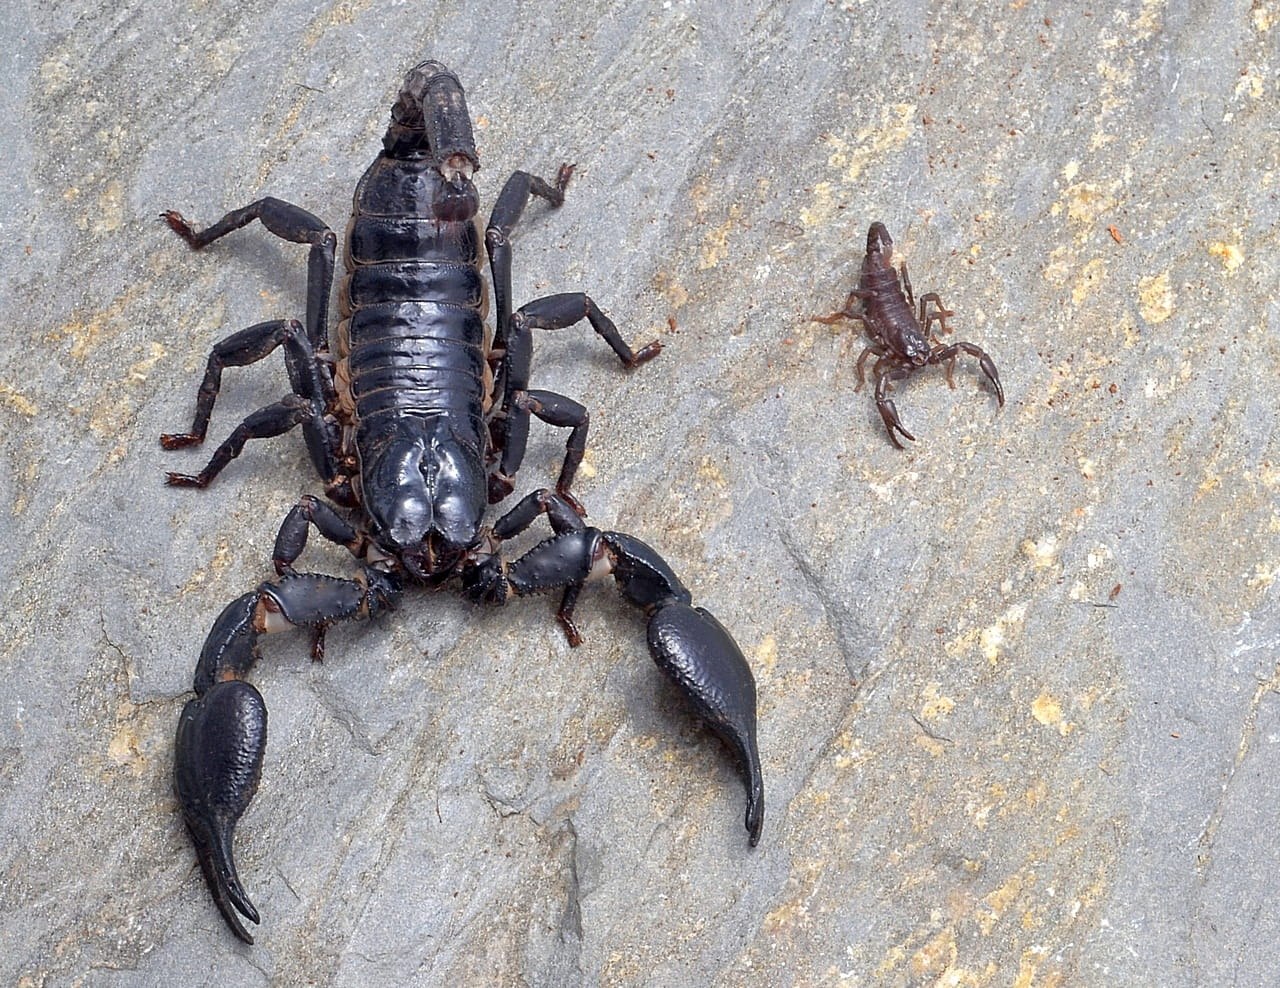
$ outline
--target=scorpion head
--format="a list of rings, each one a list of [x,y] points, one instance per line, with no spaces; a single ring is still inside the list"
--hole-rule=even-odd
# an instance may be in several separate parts
[[[479,453],[467,449],[453,435],[413,435],[406,429],[393,436],[363,472],[364,507],[374,525],[380,548],[399,559],[415,578],[427,580],[448,575],[464,551],[476,542],[488,496]]]

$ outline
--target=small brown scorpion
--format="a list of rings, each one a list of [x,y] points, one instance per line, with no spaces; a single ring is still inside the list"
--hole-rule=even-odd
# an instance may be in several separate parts
[[[900,449],[904,448],[897,434],[914,442],[915,438],[902,424],[893,401],[887,395],[891,383],[906,379],[925,365],[946,362],[947,383],[954,389],[954,365],[961,351],[978,358],[982,370],[993,387],[1000,406],[1004,405],[1004,396],[997,369],[987,353],[974,344],[960,341],[946,346],[929,333],[935,321],[944,333],[952,332],[945,320],[955,313],[945,308],[937,292],[926,293],[919,298],[918,315],[905,261],[899,271],[892,266],[893,244],[885,226],[877,221],[869,228],[866,251],[857,288],[850,292],[842,309],[827,316],[814,317],[812,321],[831,325],[842,318],[861,321],[872,341],[857,359],[858,390],[865,384],[865,361],[872,353],[878,358],[873,366],[876,404],[893,444]],[[861,311],[854,311],[855,302],[861,302]]]

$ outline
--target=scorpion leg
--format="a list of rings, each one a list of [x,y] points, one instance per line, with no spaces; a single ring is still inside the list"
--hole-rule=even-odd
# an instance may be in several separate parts
[[[343,484],[338,476],[336,438],[326,421],[326,411],[336,397],[328,363],[318,355],[300,323],[295,320],[276,320],[251,326],[215,344],[208,359],[205,375],[199,388],[190,432],[161,435],[161,445],[169,451],[203,443],[220,386],[223,369],[229,366],[246,366],[264,359],[278,347],[283,347],[292,393],[280,401],[250,415],[215,452],[206,466],[198,475],[170,473],[167,478],[170,485],[205,487],[241,452],[248,439],[273,437],[302,424],[308,452],[321,478],[335,490]]]
[[[258,914],[239,880],[233,856],[234,828],[258,789],[266,743],[267,711],[259,691],[244,679],[260,656],[258,636],[299,626],[322,627],[333,622],[367,617],[394,604],[402,588],[390,576],[367,569],[360,580],[343,580],[316,574],[291,574],[274,583],[265,583],[231,603],[216,620],[202,650],[194,679],[195,697],[184,706],[177,730],[174,769],[175,790],[213,900],[230,928],[245,943],[254,942],[239,917],[258,923]]]
[[[505,350],[508,330],[512,312],[511,293],[511,250],[510,237],[532,195],[547,200],[554,208],[562,205],[566,188],[575,166],[561,163],[554,185],[524,171],[517,171],[508,178],[495,203],[486,232],[486,247],[490,260],[496,313],[494,347]]]
[[[902,425],[893,400],[887,397],[889,383],[907,378],[916,369],[911,366],[894,366],[877,375],[875,394],[876,404],[891,440],[898,449],[905,449],[897,436],[899,432],[906,440],[914,441],[915,437]]]
[[[881,360],[887,355],[888,351],[882,344],[872,344],[864,348],[855,364],[858,380],[855,391],[861,390],[865,383],[865,363],[868,357],[874,354],[878,358],[876,366],[878,367]]]
[[[947,346],[938,348],[931,352],[929,359],[929,363],[937,363],[946,360],[954,361],[955,357],[962,351],[977,358],[984,374],[990,382],[997,397],[999,406],[1003,406],[1005,400],[1002,386],[994,363],[986,352],[974,344],[967,342],[958,342]]]
[[[335,267],[336,236],[322,220],[300,207],[278,199],[266,197],[227,214],[214,224],[197,232],[179,212],[171,210],[160,215],[193,250],[198,250],[219,238],[258,219],[275,236],[293,242],[312,245],[309,253],[306,320],[307,335],[315,349],[325,350],[328,344],[327,328],[328,308]]]
[[[550,417],[538,415],[552,424],[573,428],[557,488],[562,495],[571,498],[568,488],[582,457],[575,447],[585,446],[588,417],[585,409],[570,400],[549,392],[529,392],[528,386],[532,354],[531,329],[556,330],[572,326],[586,319],[597,333],[608,343],[625,367],[632,368],[656,356],[663,348],[658,340],[634,351],[622,338],[616,327],[589,296],[582,293],[566,293],[538,299],[523,306],[512,316],[503,364],[501,414],[494,419],[494,446],[502,451],[499,464],[490,481],[490,502],[499,501],[513,490],[514,476],[522,463],[526,448],[530,413],[539,404]]]
[[[946,324],[946,319],[955,315],[954,311],[946,309],[938,293],[932,292],[919,297],[919,320],[926,337],[929,333],[931,324],[936,321],[940,325],[941,333],[951,333],[952,329]],[[936,311],[929,313],[930,302],[936,307]]]
[[[668,565],[650,546],[629,535],[583,527],[565,531],[541,543],[507,567],[509,587],[519,596],[565,586],[565,595],[558,615],[572,645],[581,640],[573,623],[573,611],[579,592],[589,577],[612,573],[621,594],[648,615],[647,639],[651,656],[699,714],[736,755],[747,793],[745,824],[752,847],[759,842],[763,820],[763,781],[757,742],[756,686],[749,665],[735,641],[709,611],[691,606],[691,595]]]
[[[812,316],[809,321],[830,325],[834,324],[843,319],[849,319],[861,322],[865,327],[866,323],[864,315],[859,311],[855,310],[854,306],[857,301],[868,298],[872,293],[859,289],[855,289],[850,292],[842,309],[831,313],[825,316]]]

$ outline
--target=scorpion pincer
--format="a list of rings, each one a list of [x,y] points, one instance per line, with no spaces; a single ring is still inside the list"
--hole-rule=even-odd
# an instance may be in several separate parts
[[[865,359],[874,354],[875,401],[890,438],[897,448],[904,449],[898,435],[914,442],[915,438],[902,424],[893,401],[888,396],[889,385],[907,378],[926,365],[945,363],[948,384],[954,388],[954,366],[960,351],[977,358],[981,369],[993,387],[1000,406],[1004,405],[1004,395],[997,369],[987,353],[974,344],[960,341],[946,346],[930,333],[935,321],[942,332],[951,332],[945,321],[955,313],[945,308],[937,292],[926,293],[919,298],[918,315],[905,261],[899,271],[893,268],[893,243],[884,224],[875,221],[869,229],[858,287],[849,293],[843,309],[826,316],[814,317],[813,321],[830,324],[844,318],[862,322],[871,340],[856,362],[859,390],[865,382]]]
[[[482,242],[475,218],[480,204],[472,178],[479,164],[461,83],[443,64],[429,60],[410,70],[392,110],[383,150],[358,183],[347,241],[335,347],[330,351],[327,315],[338,239],[321,220],[297,206],[267,197],[230,213],[200,232],[172,210],[162,217],[195,250],[257,219],[278,238],[310,246],[305,323],[274,319],[237,332],[212,347],[190,431],[161,437],[167,450],[202,443],[225,367],[249,365],[282,348],[290,382],[289,394],[245,418],[197,475],[168,474],[171,485],[205,487],[253,440],[299,428],[330,502],[304,495],[283,521],[272,554],[277,576],[231,602],[215,620],[196,665],[193,698],[183,707],[177,732],[174,776],[181,810],[214,901],[236,936],[253,942],[240,919],[260,920],[238,876],[232,852],[234,828],[259,786],[268,716],[261,694],[245,679],[259,657],[261,636],[298,627],[312,630],[314,658],[322,657],[325,628],[336,622],[371,618],[395,606],[410,586],[455,583],[470,600],[495,604],[540,591],[563,591],[557,616],[571,646],[582,642],[572,614],[588,578],[611,574],[622,596],[645,613],[651,657],[735,754],[747,792],[745,823],[751,846],[759,841],[763,819],[763,784],[757,744],[756,688],[750,667],[733,638],[709,612],[692,606],[690,593],[654,549],[631,535],[589,527],[570,487],[585,450],[587,409],[563,395],[529,388],[533,329],[558,330],[586,320],[628,368],[658,355],[659,342],[633,351],[592,299],[581,293],[552,295],[511,310],[511,235],[531,195],[559,206],[572,169],[562,165],[554,184],[517,170],[501,189]],[[510,495],[524,455],[531,416],[570,432],[556,490],[535,490],[487,527],[484,508]],[[295,570],[312,526],[324,539],[347,548],[362,567],[354,580]],[[505,559],[502,545],[546,515],[552,534],[519,558]],[[496,310],[492,339],[486,331],[487,290],[481,274],[481,242],[487,250]]]

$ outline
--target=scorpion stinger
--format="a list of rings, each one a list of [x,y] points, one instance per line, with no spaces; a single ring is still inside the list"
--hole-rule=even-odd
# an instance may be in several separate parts
[[[634,351],[592,298],[581,292],[553,295],[511,308],[511,235],[532,196],[559,207],[573,167],[562,165],[553,183],[518,170],[503,186],[484,235],[496,303],[493,338],[483,325],[487,304],[473,174],[478,165],[463,89],[456,76],[439,62],[427,61],[411,69],[398,96],[380,153],[358,183],[346,243],[337,332],[330,350],[328,310],[336,237],[321,220],[297,206],[266,197],[197,232],[177,211],[161,215],[196,250],[257,219],[275,236],[310,246],[306,323],[282,319],[256,324],[214,344],[188,432],[161,436],[167,450],[203,442],[226,367],[251,365],[279,349],[285,357],[291,392],[241,421],[198,474],[169,473],[170,485],[206,487],[249,443],[300,427],[313,465],[337,509],[309,495],[299,499],[280,527],[272,554],[277,576],[226,606],[206,639],[177,732],[174,777],[181,810],[213,899],[235,935],[252,943],[242,920],[259,921],[232,857],[235,826],[257,790],[266,743],[267,709],[248,679],[264,635],[296,628],[311,630],[313,659],[323,656],[325,631],[333,623],[371,618],[395,606],[410,587],[457,583],[471,599],[497,604],[544,589],[564,588],[558,618],[571,644],[580,643],[573,607],[587,577],[611,572],[622,595],[646,613],[651,656],[738,757],[748,791],[746,825],[752,846],[761,837],[763,784],[756,739],[756,688],[750,669],[734,639],[708,612],[692,606],[688,592],[653,548],[630,536],[586,527],[571,488],[585,448],[589,412],[570,397],[530,387],[533,329],[563,329],[586,320],[628,369],[660,353],[658,341]],[[528,495],[489,528],[483,514],[513,490],[532,418],[569,431],[556,488]],[[311,531],[349,551],[362,568],[354,580],[294,570]],[[513,562],[503,559],[501,545],[545,514],[554,535]]]

